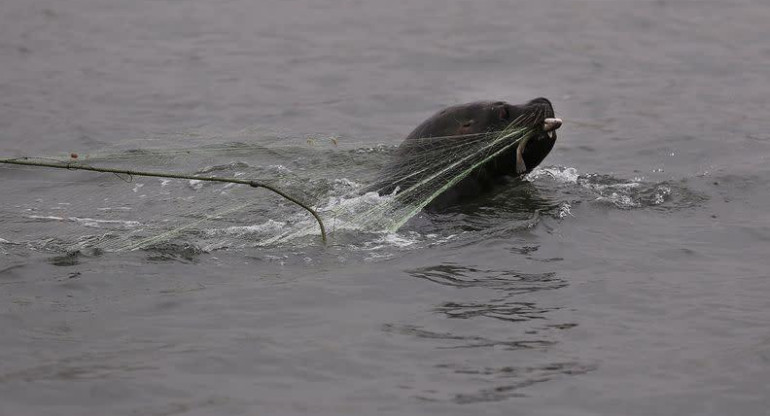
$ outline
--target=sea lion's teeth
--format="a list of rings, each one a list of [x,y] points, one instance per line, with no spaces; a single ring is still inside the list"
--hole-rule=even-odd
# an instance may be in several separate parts
[[[544,121],[543,130],[546,132],[550,132],[555,130],[559,128],[562,124],[562,120],[559,118],[546,118]]]
[[[554,133],[554,131],[552,130],[547,132],[547,136],[552,139],[553,139]]]

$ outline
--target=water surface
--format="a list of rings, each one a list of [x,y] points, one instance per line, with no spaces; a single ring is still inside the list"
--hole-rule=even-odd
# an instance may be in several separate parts
[[[770,409],[770,275],[770,202],[769,7],[763,1],[546,1],[516,4],[502,1],[363,2],[359,1],[170,1],[4,1],[0,27],[0,155],[62,156],[74,152],[104,164],[273,178],[301,197],[322,202],[372,178],[399,142],[416,124],[444,106],[480,99],[523,101],[545,95],[565,122],[554,151],[524,185],[508,187],[447,215],[421,217],[397,234],[381,234],[336,228],[330,246],[321,245],[312,233],[287,243],[263,245],[265,234],[307,220],[301,211],[260,190],[73,172],[0,167],[0,330],[0,415],[148,414],[300,414],[759,415]],[[130,251],[131,244],[98,246],[198,221],[201,215],[252,201],[257,205],[203,222],[158,243]]]

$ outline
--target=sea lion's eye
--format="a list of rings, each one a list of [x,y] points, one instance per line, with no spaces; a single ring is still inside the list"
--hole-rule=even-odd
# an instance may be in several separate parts
[[[461,125],[462,126],[460,127],[467,128],[471,127],[474,121],[473,120],[469,120]]]

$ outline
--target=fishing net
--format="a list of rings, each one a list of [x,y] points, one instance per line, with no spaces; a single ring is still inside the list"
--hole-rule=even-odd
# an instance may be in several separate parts
[[[351,223],[366,229],[396,231],[437,197],[460,182],[488,162],[506,152],[510,152],[525,140],[535,134],[535,129],[521,126],[515,121],[501,131],[446,137],[436,137],[412,139],[398,154],[397,162],[389,166],[374,185],[370,186],[368,190],[381,194],[387,194],[387,198],[381,200],[361,212],[356,212],[348,219]]]
[[[76,165],[239,179],[267,184],[310,206],[318,213],[331,237],[348,231],[395,232],[434,199],[493,158],[511,149],[535,131],[512,124],[500,132],[451,137],[417,139],[409,143],[414,152],[398,153],[399,164],[390,163],[397,152],[395,146],[374,146],[337,138],[290,139],[274,136],[216,137],[206,135],[170,137],[127,143],[101,151],[28,159]],[[89,248],[111,251],[189,247],[195,250],[209,251],[221,248],[265,246],[285,243],[318,242],[320,226],[308,213],[287,200],[266,191],[232,183],[212,183],[191,179],[141,177],[125,174],[96,174],[92,172],[49,170],[3,166],[0,175],[3,179],[0,192],[16,195],[0,201],[0,243],[33,245],[41,249],[74,251]]]

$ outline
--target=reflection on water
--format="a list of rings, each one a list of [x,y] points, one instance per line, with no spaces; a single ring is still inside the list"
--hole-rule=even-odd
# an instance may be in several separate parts
[[[511,350],[526,349],[553,345],[554,341],[540,340],[506,340],[494,339],[473,335],[464,335],[442,332],[435,332],[418,327],[409,325],[398,326],[393,324],[385,324],[382,331],[393,333],[398,333],[403,335],[407,335],[422,339],[449,341],[436,348],[441,349],[478,348],[500,347],[504,350]]]
[[[467,404],[479,402],[499,401],[515,397],[523,397],[527,396],[518,390],[539,383],[546,382],[565,375],[578,375],[587,373],[594,370],[596,366],[570,362],[559,362],[540,365],[516,367],[515,366],[489,367],[481,369],[465,368],[461,365],[447,365],[446,368],[454,370],[458,374],[465,374],[497,383],[496,387],[482,389],[477,392],[457,394],[452,400],[459,404]]]
[[[545,290],[557,289],[567,285],[566,281],[556,276],[556,272],[534,273],[524,273],[512,270],[488,270],[449,263],[415,269],[407,272],[412,276],[448,286],[463,287],[481,287],[503,291],[508,294],[524,293]]]
[[[435,308],[435,311],[444,313],[447,317],[452,318],[465,319],[479,317],[486,317],[515,322],[520,321],[525,321],[533,319],[543,319],[543,314],[550,310],[537,307],[534,303],[528,302],[514,302],[496,299],[486,303],[467,303],[447,302]]]
[[[92,352],[75,356],[62,357],[55,362],[36,365],[19,371],[0,374],[0,383],[9,381],[22,380],[26,382],[51,381],[61,380],[74,381],[101,379],[107,379],[113,376],[142,371],[156,368],[145,363],[139,357],[143,354],[159,354],[173,351],[172,347],[158,343],[146,342],[146,346],[129,349]],[[48,340],[55,340],[60,341],[58,334],[46,333],[41,338]],[[70,332],[70,328],[63,328],[60,332]],[[68,339],[69,342],[76,342],[76,339]]]
[[[545,306],[530,296],[536,292],[560,289],[568,286],[568,282],[555,272],[527,273],[515,270],[503,270],[485,269],[453,263],[439,264],[407,270],[411,276],[444,286],[477,290],[457,292],[453,299],[439,303],[432,308],[433,312],[451,320],[433,322],[437,326],[451,326],[451,330],[433,330],[424,325],[406,325],[388,324],[383,326],[383,331],[413,338],[418,343],[428,343],[436,352],[431,358],[433,369],[448,376],[471,380],[473,387],[463,385],[423,388],[415,394],[419,399],[431,401],[449,401],[460,404],[503,400],[523,395],[522,388],[560,377],[585,373],[594,369],[593,365],[577,362],[555,361],[546,353],[559,342],[555,331],[569,330],[579,324],[571,322],[554,323],[549,316],[559,306]],[[447,352],[464,349],[478,350],[473,359],[447,362]],[[509,250],[526,258],[539,249],[535,244]],[[485,319],[477,325],[450,325],[453,320],[478,320]],[[541,355],[546,362],[532,365],[531,354]],[[484,294],[479,298],[478,289],[482,289]]]

